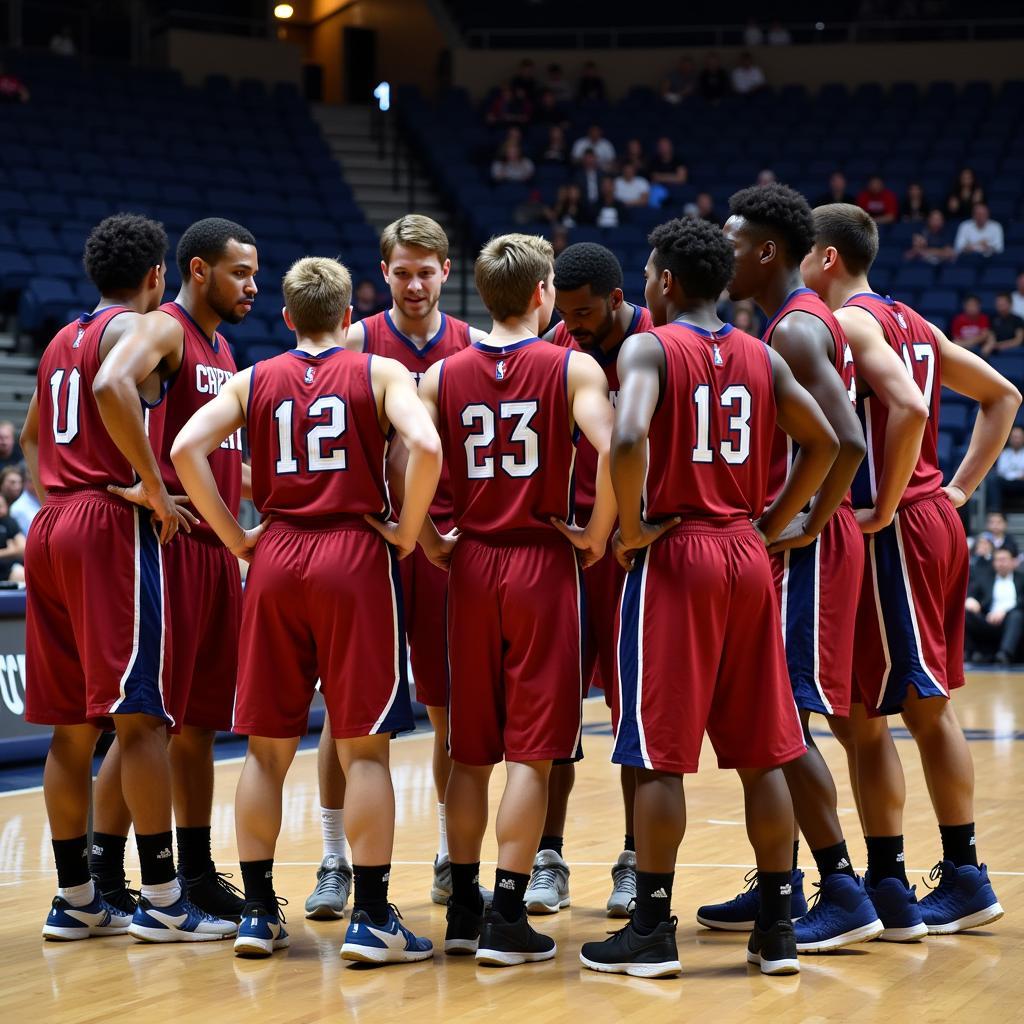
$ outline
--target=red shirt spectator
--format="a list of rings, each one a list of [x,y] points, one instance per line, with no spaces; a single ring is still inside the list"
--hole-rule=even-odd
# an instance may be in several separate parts
[[[977,348],[988,339],[990,328],[990,319],[985,313],[981,312],[980,301],[976,296],[968,296],[964,301],[962,312],[954,317],[951,324],[951,332],[952,340],[957,344],[969,349]]]
[[[899,213],[899,201],[894,192],[886,187],[882,178],[876,175],[870,178],[866,188],[860,192],[857,198],[857,205],[866,211],[878,223],[891,223],[896,220]]]

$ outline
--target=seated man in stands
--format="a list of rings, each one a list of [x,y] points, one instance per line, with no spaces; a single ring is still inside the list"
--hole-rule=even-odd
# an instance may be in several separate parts
[[[19,525],[9,514],[9,506],[7,500],[0,493],[0,582],[8,581],[17,583],[24,582],[25,578],[23,563],[25,544],[25,537]]]
[[[963,301],[962,312],[952,318],[950,337],[955,344],[970,350],[984,349],[990,343],[991,337],[990,322],[986,313],[982,313],[980,299],[975,295],[968,295]]]
[[[981,562],[972,565],[968,594],[965,605],[965,660],[987,663],[994,660],[999,665],[1009,665],[1017,661],[1021,638],[1024,633],[1024,570],[1018,570],[1013,556],[1005,547],[996,550],[990,567]]]
[[[986,518],[986,528],[984,533],[991,541],[995,550],[1006,549],[1016,560],[1019,555],[1019,548],[1014,536],[1009,533],[1007,519],[1002,511],[991,511]]]
[[[1001,515],[1006,498],[1020,499],[1024,497],[1024,427],[1014,426],[1010,432],[1007,444],[999,456],[995,466],[986,479],[986,495],[988,508],[992,510],[990,515]]]
[[[915,233],[912,238],[912,245],[904,254],[905,260],[919,260],[933,265],[950,262],[955,259],[956,253],[950,242],[950,238],[943,212],[937,208],[929,212],[923,230]]]
[[[990,339],[982,351],[985,356],[995,352],[1019,349],[1024,343],[1024,319],[1013,313],[1011,295],[1007,291],[997,294],[995,301],[995,312],[990,321]]]

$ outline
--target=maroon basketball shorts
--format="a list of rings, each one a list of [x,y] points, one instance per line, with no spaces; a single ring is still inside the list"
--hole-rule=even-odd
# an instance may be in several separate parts
[[[523,538],[493,537],[484,540],[463,535],[453,553],[448,590],[448,639],[451,686],[449,712],[449,749],[453,760],[472,765],[490,765],[502,760],[527,761],[573,758],[581,733],[583,680],[580,572],[574,547],[552,529],[551,536],[541,532]]]
[[[788,762],[805,752],[803,734],[787,673],[778,606],[775,599],[770,562],[764,544],[749,522],[718,525],[704,521],[686,521],[636,556],[635,568],[627,575],[617,624],[617,720],[612,760],[616,763],[672,773],[696,772],[705,729],[723,768],[768,768]]]
[[[866,562],[857,617],[854,668],[855,697],[873,717],[900,712],[912,686],[921,697],[948,697],[951,690],[964,685],[963,658],[964,610],[967,593],[969,558],[964,530],[955,509],[943,493],[900,508],[890,526],[866,538]]]
[[[147,511],[97,489],[50,493],[33,522],[26,544],[26,721],[58,726],[90,723],[110,728],[110,715],[142,713],[173,721],[166,696],[170,685],[170,637],[164,554]]]
[[[171,663],[172,671],[169,706],[176,724],[171,731],[179,731],[183,724],[206,730],[227,730],[231,728],[237,676],[242,593],[238,560],[216,538],[199,540],[180,531],[163,550],[173,629]]]
[[[614,692],[615,632],[616,614],[626,573],[614,558],[610,544],[603,558],[582,573],[584,592],[584,683],[603,690],[606,703],[611,707]]]
[[[448,702],[448,684],[446,610],[448,573],[431,563],[418,545],[413,553],[399,563],[411,661],[417,701],[429,707],[445,707]]]
[[[242,621],[240,670],[234,728],[236,733],[274,738],[298,737],[306,733],[309,708],[318,678],[334,738],[341,739],[408,730],[413,727],[408,681],[399,564],[390,545],[361,518],[354,520],[309,523],[272,521],[257,546],[247,579]]]

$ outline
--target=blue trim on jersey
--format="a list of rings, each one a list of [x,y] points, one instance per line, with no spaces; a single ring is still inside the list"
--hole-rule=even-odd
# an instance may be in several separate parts
[[[385,310],[383,314],[386,324],[398,340],[402,342],[419,356],[423,357],[442,339],[446,331],[448,322],[446,314],[442,312],[440,326],[437,332],[421,347],[397,328],[393,321],[389,310]],[[367,335],[364,327],[364,346]]]
[[[677,318],[673,323],[686,328],[703,337],[711,339],[719,339],[724,337],[731,333],[734,328],[731,324],[725,323],[719,331],[715,332],[709,331],[694,324],[682,318]]]
[[[414,726],[409,687],[405,616],[402,585],[397,554],[393,545],[386,545],[397,610],[397,623],[398,635],[396,639],[399,655],[399,681],[396,695],[389,710],[376,732],[381,734],[411,731]]]
[[[895,305],[895,300],[889,295],[884,296],[875,292],[869,291],[867,292],[857,293],[851,296],[842,305],[847,306],[851,305],[853,299],[860,298],[868,298],[880,301],[888,305]]]
[[[762,340],[766,340],[777,325],[787,312],[787,307],[793,299],[801,295],[810,293],[815,294],[812,289],[802,286],[789,293],[775,312],[769,319],[761,335]]]
[[[581,349],[590,355],[604,368],[615,363],[626,338],[636,333],[636,329],[640,320],[642,307],[634,305],[631,321],[622,341],[607,351],[598,348],[594,349]]]
[[[175,300],[171,303],[183,312],[185,316],[207,342],[216,354],[219,350],[219,337],[215,330],[212,340],[185,307]]]
[[[89,313],[84,313],[79,316],[78,321],[81,324],[86,325],[90,323],[97,317],[111,309],[119,308],[126,313],[130,310],[118,302],[110,305],[98,308]]]
[[[619,671],[620,703],[620,716],[611,759],[613,763],[645,767],[636,712],[643,625],[640,621],[640,610],[644,578],[644,567],[650,552],[649,546],[636,554],[634,567],[626,576],[621,602],[619,635],[617,655]]]
[[[504,355],[518,350],[526,346],[543,340],[537,337],[533,337],[498,348],[481,342],[473,342],[472,347],[491,354],[500,355]]]
[[[869,448],[865,456],[858,465],[851,487],[851,501],[855,509],[870,508],[874,507],[874,498],[871,485],[871,465],[874,457]],[[865,439],[869,437],[868,424],[870,414],[867,403],[871,396],[858,394],[855,409]]]
[[[286,354],[301,359],[305,359],[322,360],[338,352],[343,351],[343,347],[335,346],[320,353],[312,353],[299,349],[287,350]]]
[[[787,664],[795,701],[798,707],[823,714],[831,713],[822,700],[815,681],[816,569],[820,537],[810,545],[786,551],[785,630],[784,641]]]
[[[915,631],[908,584],[904,577],[897,533],[899,518],[898,512],[893,523],[871,536],[868,548],[869,564],[866,571],[875,573],[878,599],[884,626],[883,647],[887,649],[891,667],[881,689],[878,710],[885,715],[898,713],[904,704],[909,687],[913,686],[921,697],[948,696],[946,692],[933,681],[923,663]]]

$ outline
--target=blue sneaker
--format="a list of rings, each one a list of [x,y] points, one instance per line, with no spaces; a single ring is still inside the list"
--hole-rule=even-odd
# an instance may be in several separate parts
[[[746,889],[731,900],[724,903],[699,907],[697,913],[697,921],[706,927],[719,930],[750,932],[753,928],[760,908],[760,900],[757,879],[757,869],[752,869],[745,877]],[[795,920],[806,914],[808,909],[803,890],[804,873],[796,869],[792,877],[791,917]]]
[[[915,942],[927,935],[928,930],[922,918],[921,909],[916,900],[916,887],[906,885],[897,878],[884,878],[876,886],[872,885],[870,875],[866,873],[864,881],[867,893],[883,926],[883,931],[878,937],[880,941],[901,942]]]
[[[951,861],[945,860],[935,866],[930,873],[930,879],[939,879],[939,886],[924,896],[919,905],[922,918],[929,934],[953,934],[994,922],[1003,916],[1004,912],[989,881],[986,864],[979,867],[967,865],[958,868]]]
[[[276,899],[272,908],[259,901],[247,901],[244,906],[234,945],[234,956],[246,958],[260,958],[270,956],[275,950],[288,947],[290,943],[289,935],[284,927],[285,919],[279,907],[287,901]]]
[[[84,906],[76,907],[60,896],[55,896],[42,930],[42,936],[49,941],[71,941],[96,937],[124,934],[128,931],[132,918],[107,902],[97,890],[92,901]]]
[[[869,897],[862,880],[845,874],[832,874],[817,885],[817,892],[812,898],[809,912],[794,924],[797,953],[821,953],[877,938],[883,932],[884,927]]]
[[[389,904],[388,920],[382,925],[375,924],[365,911],[359,910],[353,912],[340,954],[343,959],[380,964],[421,961],[433,957],[433,947],[430,940],[416,936],[400,922],[400,914],[394,906]]]
[[[177,901],[168,906],[159,907],[154,905],[144,896],[140,896],[128,933],[141,941],[161,943],[211,941],[232,938],[236,933],[238,927],[235,923],[218,918],[204,912],[194,905],[187,896],[184,882],[180,878],[181,892]]]

